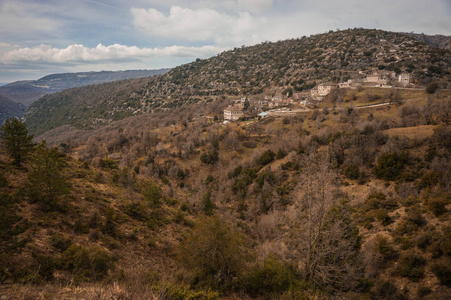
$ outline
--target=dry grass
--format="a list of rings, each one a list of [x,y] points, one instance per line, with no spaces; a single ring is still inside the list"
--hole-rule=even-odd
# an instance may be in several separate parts
[[[7,285],[0,288],[1,299],[16,300],[39,300],[44,299],[63,300],[89,300],[93,299],[100,300],[110,300],[131,299],[142,300],[146,299],[153,300],[164,299],[164,295],[152,291],[150,287],[144,286],[128,285],[116,283],[106,285],[94,284],[89,284],[77,286],[41,285],[38,286],[30,284],[24,285]]]
[[[431,136],[434,132],[434,129],[438,126],[434,125],[422,125],[420,126],[409,127],[401,128],[392,128],[384,131],[384,133],[391,137],[398,136],[404,136],[410,139],[421,140],[422,140]]]

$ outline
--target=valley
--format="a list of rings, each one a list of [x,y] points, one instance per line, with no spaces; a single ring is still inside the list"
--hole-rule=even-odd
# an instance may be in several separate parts
[[[0,294],[9,299],[445,299],[450,295],[451,253],[451,88],[451,53],[449,49],[432,47],[405,34],[365,29],[350,29],[283,41],[239,48],[174,68],[162,75],[73,88],[44,96],[29,106],[22,122],[38,144],[24,156],[20,167],[5,148],[0,155]],[[408,81],[401,82],[401,75],[408,75]]]

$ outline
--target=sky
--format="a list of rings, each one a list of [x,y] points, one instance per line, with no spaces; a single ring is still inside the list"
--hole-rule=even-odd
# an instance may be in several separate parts
[[[402,32],[451,35],[451,0],[158,0],[0,0],[0,83],[37,79],[49,74],[69,72],[80,72],[110,70],[152,69],[173,67],[201,58],[208,58],[230,49],[244,45],[252,45],[267,41],[274,41],[351,28],[366,28]]]

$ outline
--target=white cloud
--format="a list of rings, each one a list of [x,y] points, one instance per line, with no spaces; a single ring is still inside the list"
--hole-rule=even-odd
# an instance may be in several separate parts
[[[94,48],[89,48],[79,44],[75,44],[62,49],[54,48],[49,45],[41,45],[31,48],[22,48],[11,50],[6,50],[0,58],[0,63],[6,64],[29,63],[82,63],[87,62],[92,63],[108,61],[125,60],[130,60],[132,61],[164,57],[179,58],[188,58],[195,57],[204,58],[212,56],[226,49],[213,46],[192,47],[174,46],[162,48],[140,48],[133,46],[126,46],[118,44],[107,46],[99,44]]]
[[[61,28],[61,23],[53,19],[46,18],[42,13],[45,6],[37,4],[29,3],[25,4],[18,1],[14,2],[6,1],[0,4],[0,32],[11,35],[24,34],[30,35],[38,33],[47,33],[55,32],[57,28]],[[51,7],[47,11],[51,11]]]
[[[178,6],[172,6],[167,16],[155,9],[132,8],[131,11],[134,17],[134,25],[146,33],[150,35],[179,40],[213,42],[220,45],[243,44],[251,44],[261,42],[262,38],[259,33],[260,29],[265,28],[266,23],[266,19],[262,17],[255,17],[245,11],[234,15],[228,15],[209,8],[199,9],[195,10],[187,8],[182,8]]]

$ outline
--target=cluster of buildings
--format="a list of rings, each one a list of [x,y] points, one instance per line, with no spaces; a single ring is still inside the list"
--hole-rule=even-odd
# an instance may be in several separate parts
[[[396,81],[399,85],[407,86],[411,81],[410,74],[404,73],[396,76],[396,72],[380,70],[367,75],[363,72],[359,72],[359,79],[350,79],[345,82],[337,83],[324,83],[318,85],[309,91],[293,94],[291,98],[265,96],[263,100],[257,102],[256,104],[269,107],[270,109],[290,105],[296,105],[305,106],[308,102],[308,100],[321,101],[336,88],[356,88],[360,86],[369,86],[390,88],[392,83],[393,85]],[[245,102],[249,100],[245,97],[244,97],[235,101],[234,105],[227,107],[224,111],[224,120],[231,121],[237,120],[245,116],[244,111]],[[266,117],[268,113],[261,113],[260,117]]]

